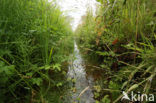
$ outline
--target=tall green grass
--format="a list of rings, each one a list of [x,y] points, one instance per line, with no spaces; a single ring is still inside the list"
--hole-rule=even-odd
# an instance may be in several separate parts
[[[67,60],[67,56],[72,50],[73,46],[72,37],[72,33],[70,25],[57,6],[53,2],[49,4],[48,0],[0,0],[0,85],[0,103],[21,103],[36,102],[34,101],[40,102],[44,102],[45,97],[47,90],[51,87],[56,87],[58,81],[54,80],[60,76],[57,72],[62,72],[60,64],[66,60]],[[56,73],[56,77],[49,78],[49,72]],[[48,89],[41,91],[44,84],[48,83]]]
[[[154,70],[155,72],[155,45],[156,37],[155,39],[156,31],[156,14],[155,16],[156,11],[155,6],[156,2],[153,0],[98,0],[101,4],[98,10],[96,17],[88,16],[92,14],[88,13],[83,22],[76,31],[77,36],[79,44],[85,48],[85,52],[92,56],[93,54],[99,56],[98,60],[101,65],[100,66],[104,73],[103,73],[102,77],[108,79],[98,80],[101,81],[95,85],[98,85],[101,91],[96,93],[95,98],[102,103],[106,103],[103,101],[112,102],[120,102],[121,97],[120,95],[122,90],[127,91],[125,92],[130,92],[130,90],[143,91],[143,93],[154,93],[155,80],[154,82],[155,75]],[[152,78],[152,81],[149,82],[149,78]]]

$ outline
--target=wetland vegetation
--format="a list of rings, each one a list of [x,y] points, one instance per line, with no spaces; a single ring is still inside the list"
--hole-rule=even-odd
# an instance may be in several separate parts
[[[86,14],[81,17],[81,21],[75,30],[72,29],[71,23],[73,19],[65,15],[58,5],[54,0],[49,1],[47,0],[0,0],[0,103],[139,103],[137,102],[148,103],[155,99],[152,95],[156,96],[156,18],[156,0],[96,0],[98,3],[95,15],[93,15],[92,9],[88,7]],[[127,93],[131,99],[131,93],[138,94],[134,100],[130,99],[128,100],[122,98],[124,93]],[[142,94],[147,94],[146,98],[140,99]]]

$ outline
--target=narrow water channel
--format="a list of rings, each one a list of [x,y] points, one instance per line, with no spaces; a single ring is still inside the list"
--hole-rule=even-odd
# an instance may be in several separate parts
[[[70,91],[71,96],[70,97],[69,101],[67,102],[74,103],[94,103],[95,101],[93,97],[94,96],[91,87],[92,89],[93,83],[93,78],[91,76],[87,76],[85,69],[85,64],[83,59],[81,55],[77,45],[75,41],[74,44],[74,56],[73,56],[74,58],[71,64],[69,65],[68,70],[68,78],[73,78],[71,79],[76,81],[72,83],[73,90]]]

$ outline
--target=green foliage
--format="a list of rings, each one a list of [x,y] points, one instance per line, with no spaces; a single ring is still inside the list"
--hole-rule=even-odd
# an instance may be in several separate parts
[[[0,61],[0,78],[1,76],[0,81],[1,86],[5,86],[5,85],[9,80],[15,73],[15,67],[13,65],[9,66],[5,65],[5,63]]]
[[[54,1],[50,3],[48,0],[0,0],[0,60],[0,91],[2,91],[0,94],[0,103],[10,103],[8,102],[17,103],[27,103],[34,99],[40,100],[40,98],[44,99],[47,92],[46,91],[51,87],[59,86],[63,85],[63,80],[57,81],[58,77],[63,78],[57,73],[59,72],[62,76],[61,72],[66,70],[62,70],[61,64],[67,60],[68,60],[68,56],[73,49],[72,31],[69,22],[59,9],[56,4],[54,5]],[[48,76],[49,72],[52,72],[58,76],[52,79]],[[44,93],[41,92],[44,86],[48,81],[48,84]],[[60,82],[59,84],[56,82]]]
[[[96,0],[99,2],[102,4],[103,4],[103,0]]]
[[[110,88],[108,89],[115,90],[120,90],[120,87],[122,87],[118,84],[112,81],[110,81],[108,87]],[[112,99],[114,99],[122,93],[119,92],[114,91],[110,92],[112,93]]]
[[[155,7],[156,2],[153,0],[96,0],[102,4],[98,9],[97,14],[94,18],[90,12],[83,18],[83,22],[79,26],[76,31],[77,36],[77,40],[81,46],[79,46],[88,49],[83,49],[83,52],[89,54],[87,55],[92,56],[97,55],[98,59],[100,70],[103,71],[102,80],[99,80],[99,83],[96,83],[96,85],[100,85],[103,90],[105,91],[101,91],[97,99],[97,103],[100,102],[103,95],[110,95],[106,98],[111,98],[114,103],[119,102],[121,93],[119,91],[123,90],[126,91],[130,91],[134,89],[145,92],[146,91],[153,92],[154,87],[155,83],[152,79],[155,78],[154,70],[156,61],[155,52],[156,40],[155,36],[156,32],[156,15],[155,17],[156,9],[156,5]],[[151,82],[149,82],[148,78],[152,78]],[[106,89],[109,93],[105,93]]]
[[[108,97],[110,96],[107,95],[106,94],[102,100],[102,103],[110,103],[110,99]]]
[[[42,82],[42,79],[40,78],[32,78],[31,80],[32,84],[36,84],[36,85],[40,86]]]
[[[61,71],[61,67],[60,66],[62,65],[58,64],[54,64],[53,67],[54,70],[57,71]]]

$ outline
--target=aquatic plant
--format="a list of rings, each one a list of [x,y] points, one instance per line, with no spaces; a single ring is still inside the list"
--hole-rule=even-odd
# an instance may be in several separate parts
[[[68,59],[67,56],[72,50],[73,46],[72,39],[71,34],[72,36],[72,31],[70,25],[65,16],[63,16],[60,10],[57,5],[52,2],[51,3],[46,0],[0,0],[0,92],[1,90],[0,97],[0,103],[8,103],[12,102],[13,103],[44,102],[47,91],[51,88],[59,88],[58,83],[63,83],[62,76],[61,72],[66,70],[61,67],[62,63]],[[49,73],[53,73],[57,75],[54,77],[49,77]],[[44,85],[47,85],[46,89],[44,89]],[[59,94],[58,96],[55,100],[59,99]],[[56,92],[61,95],[60,91]]]
[[[89,11],[82,24],[81,23],[76,31],[77,36],[77,40],[81,46],[79,47],[86,48],[82,50],[89,55],[97,58],[100,64],[99,68],[103,69],[103,83],[101,84],[100,79],[97,85],[101,85],[101,91],[97,98],[101,102],[103,95],[110,95],[108,96],[104,97],[111,100],[111,102],[117,102],[121,99],[122,95],[120,96],[122,90],[127,91],[134,90],[147,91],[153,93],[155,82],[153,79],[155,78],[155,72],[154,74],[155,68],[154,64],[155,62],[155,37],[156,31],[155,24],[156,20],[155,13],[156,13],[155,9],[155,1],[151,0],[150,1],[146,0],[98,0],[101,4],[96,17],[88,16],[92,14]],[[149,78],[152,78],[150,82],[149,84]],[[108,85],[105,88],[104,85]],[[111,91],[108,93],[105,91]]]

